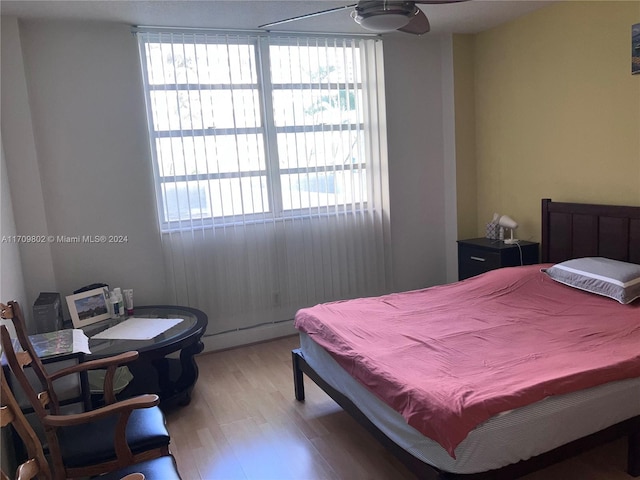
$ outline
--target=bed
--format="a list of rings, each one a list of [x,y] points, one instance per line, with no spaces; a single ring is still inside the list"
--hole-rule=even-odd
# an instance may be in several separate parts
[[[467,426],[455,413],[447,412],[429,417],[413,416],[420,409],[396,392],[404,389],[402,372],[392,375],[373,366],[369,372],[361,368],[368,356],[357,351],[356,360],[340,357],[341,350],[348,350],[337,337],[329,342],[321,331],[332,330],[321,323],[309,323],[318,312],[303,309],[295,318],[300,331],[301,347],[292,352],[296,400],[304,400],[303,374],[307,375],[368,430],[420,478],[457,479],[514,479],[589,448],[622,436],[628,436],[628,473],[640,477],[640,379],[634,363],[625,364],[624,375],[607,377],[612,372],[589,366],[589,372],[567,366],[571,373],[560,380],[544,380],[519,390],[528,392],[514,406],[496,406],[483,399],[464,405],[475,419]],[[571,259],[586,257],[604,257],[640,265],[640,207],[613,206],[554,202],[542,199],[542,261],[546,267]],[[537,294],[547,299],[559,289],[571,290],[567,301],[582,305],[587,297],[587,308],[597,312],[612,300],[566,287],[546,278],[540,266],[510,268],[483,275],[498,281],[528,282],[542,289]],[[389,299],[378,296],[374,307],[399,309],[408,304],[408,312],[415,310],[423,291]],[[350,310],[372,316],[368,299],[356,299],[329,307],[339,317],[349,318]],[[477,298],[467,302],[480,302],[487,294],[481,288],[501,289],[495,286],[484,287],[485,280],[469,280],[439,289],[447,294],[470,286],[477,287]],[[634,329],[635,319],[640,320],[640,299],[615,311],[626,316],[627,328]],[[447,345],[438,349],[437,338],[430,347],[436,356],[446,355]],[[582,385],[578,390],[565,388],[569,377]],[[431,300],[439,302],[438,289],[428,289]],[[474,395],[462,392],[460,403],[464,403]],[[632,343],[627,348],[630,362],[635,355]],[[559,313],[567,308],[550,299]],[[412,336],[398,330],[397,338]],[[585,365],[591,360],[588,353],[583,353]],[[371,385],[384,387],[374,394]],[[625,348],[620,345],[616,350],[623,356]],[[547,355],[532,351],[530,355],[541,357]],[[591,332],[583,333],[587,339],[584,343],[588,344]],[[491,331],[499,331],[502,325],[492,326]],[[440,397],[440,388],[431,397]],[[362,363],[357,369],[350,362]],[[448,306],[443,304],[443,311],[449,312]],[[377,337],[394,337],[383,333]],[[384,350],[377,344],[374,351]],[[406,365],[413,367],[408,357]]]

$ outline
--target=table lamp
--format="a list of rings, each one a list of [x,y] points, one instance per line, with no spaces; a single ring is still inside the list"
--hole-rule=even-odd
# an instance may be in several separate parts
[[[499,220],[498,223],[501,227],[506,228],[510,230],[510,239],[504,239],[504,244],[516,244],[519,240],[514,238],[514,230],[519,226],[513,219],[506,215],[502,215]]]

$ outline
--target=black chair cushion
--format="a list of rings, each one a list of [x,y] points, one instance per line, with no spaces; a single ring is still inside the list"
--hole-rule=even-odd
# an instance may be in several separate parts
[[[169,455],[136,464],[119,470],[115,472],[108,473],[95,478],[102,480],[119,480],[123,477],[129,474],[138,472],[144,474],[146,480],[181,480],[173,457]]]
[[[64,463],[68,467],[77,467],[104,462],[115,459],[114,442],[114,435],[117,416],[110,416],[92,423],[58,429],[58,439]],[[128,444],[134,454],[169,445],[170,438],[162,411],[157,407],[133,410],[127,425],[126,435]]]

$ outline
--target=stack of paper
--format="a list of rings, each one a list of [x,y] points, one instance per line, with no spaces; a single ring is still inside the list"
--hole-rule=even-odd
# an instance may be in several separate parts
[[[92,337],[94,339],[115,339],[138,340],[149,340],[161,334],[183,321],[181,318],[174,319],[164,318],[150,318],[132,317],[124,321],[97,334]]]

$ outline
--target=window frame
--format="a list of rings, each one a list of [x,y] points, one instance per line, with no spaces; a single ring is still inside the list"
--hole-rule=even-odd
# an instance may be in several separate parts
[[[273,95],[277,90],[314,89],[313,83],[272,83],[271,72],[270,49],[271,45],[300,47],[313,46],[297,44],[295,39],[278,38],[276,42],[265,35],[249,35],[241,38],[236,35],[236,41],[230,41],[229,35],[222,41],[204,36],[199,39],[198,34],[185,33],[192,36],[194,45],[201,44],[227,45],[231,43],[253,46],[256,83],[204,84],[183,83],[151,85],[148,80],[144,82],[155,188],[158,219],[161,231],[166,232],[183,230],[195,227],[224,227],[242,224],[260,223],[266,221],[281,221],[294,218],[307,218],[340,213],[353,213],[367,208],[367,199],[332,205],[324,205],[285,209],[283,203],[282,176],[304,173],[312,174],[358,170],[368,176],[370,171],[366,157],[360,163],[335,165],[317,165],[313,167],[281,167],[278,149],[278,134],[356,131],[356,135],[366,135],[366,126],[361,118],[357,123],[276,126]],[[243,86],[257,92],[260,109],[260,124],[254,127],[163,130],[155,130],[152,91],[193,92],[223,90],[233,91]],[[201,137],[239,134],[262,135],[262,146],[264,154],[264,169],[245,171],[188,174],[163,177],[160,171],[160,159],[157,149],[157,139],[170,138]],[[209,217],[171,220],[167,205],[162,193],[165,185],[176,185],[180,182],[208,182],[212,180],[251,178],[259,180],[266,176],[266,208],[263,212],[216,216],[212,211]],[[179,46],[189,44],[184,41],[173,42],[173,33],[157,32],[149,39],[140,44],[142,70],[145,78],[149,79],[145,50],[148,43],[158,43]],[[347,82],[332,84],[361,93],[363,88],[362,80],[355,82]]]

